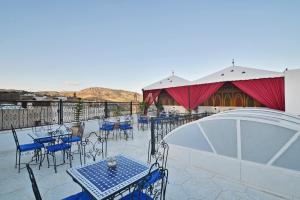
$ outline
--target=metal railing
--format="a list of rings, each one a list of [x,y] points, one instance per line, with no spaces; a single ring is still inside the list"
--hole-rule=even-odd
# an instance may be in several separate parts
[[[190,122],[209,116],[215,113],[213,113],[203,112],[205,113],[177,115],[170,117],[152,117],[150,120],[151,140],[150,138],[148,149],[148,161],[150,157],[156,153],[157,147],[160,141],[170,132],[176,128]]]
[[[66,123],[75,121],[75,116],[74,114],[76,106],[79,102],[69,101],[3,101],[0,104],[0,130],[7,130],[11,128],[11,124],[16,128],[25,128],[37,126]],[[106,118],[114,116],[123,115],[130,115],[134,114],[139,113],[139,102],[104,102],[82,101],[82,112],[80,116],[80,120],[85,121],[100,118]]]

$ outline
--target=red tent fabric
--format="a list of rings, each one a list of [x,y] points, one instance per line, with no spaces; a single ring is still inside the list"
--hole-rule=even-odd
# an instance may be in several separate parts
[[[161,89],[157,89],[155,90],[149,90],[143,91],[143,99],[145,103],[146,101],[148,108],[155,100],[156,102],[157,98],[159,95],[161,91]]]
[[[222,82],[218,82],[220,83],[210,83],[206,84],[194,85],[190,86],[190,107],[192,110],[194,109],[201,104],[206,100],[213,94],[221,87],[222,87],[224,83]]]
[[[278,78],[273,78],[257,79],[251,80],[233,81],[232,83],[237,87],[250,96],[264,105],[270,108],[284,111],[285,109],[284,85],[284,80],[283,76]]]
[[[180,86],[182,87],[167,88],[165,89],[168,94],[180,105],[187,109],[189,109],[189,91],[188,86]]]
[[[264,105],[270,108],[284,111],[285,109],[284,84],[284,80],[283,76],[278,78],[269,78],[248,80],[234,81],[230,82],[247,94]],[[215,83],[212,83],[195,85],[170,88],[165,89],[176,102],[187,109],[194,109],[205,101],[221,87],[223,86],[224,82],[219,82]],[[143,92],[143,100],[147,103],[148,108],[155,100],[156,102],[158,97],[162,89],[156,89],[154,90],[147,90]]]

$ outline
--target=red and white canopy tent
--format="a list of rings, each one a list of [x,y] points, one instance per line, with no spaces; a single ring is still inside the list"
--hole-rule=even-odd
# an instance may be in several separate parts
[[[157,101],[159,95],[162,90],[164,90],[180,105],[189,110],[195,109],[205,101],[227,82],[231,83],[257,101],[269,108],[285,111],[285,96],[284,77],[284,73],[237,66],[231,66],[195,81],[189,81],[174,75],[143,88],[143,99],[149,107],[154,101]]]

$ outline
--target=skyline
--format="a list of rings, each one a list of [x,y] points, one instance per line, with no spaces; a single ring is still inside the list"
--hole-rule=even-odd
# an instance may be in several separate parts
[[[247,2],[231,1],[190,1],[186,2],[174,1],[155,2],[137,1],[90,1],[88,4],[82,1],[53,1],[49,2],[29,1],[0,1],[0,68],[1,72],[0,89],[23,89],[31,91],[44,90],[72,91],[92,87],[102,87],[116,89],[128,90],[141,93],[143,87],[161,79],[171,75],[173,70],[179,76],[189,80],[195,80],[229,66],[234,57],[236,66],[242,66],[282,72],[286,68],[291,69],[300,68],[300,29],[299,25],[300,14],[297,10],[300,6],[300,1],[268,1],[264,2],[256,1]]]

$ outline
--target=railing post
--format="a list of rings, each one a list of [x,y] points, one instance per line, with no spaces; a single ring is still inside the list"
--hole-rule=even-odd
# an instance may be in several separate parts
[[[131,100],[130,105],[130,114],[132,117],[133,111],[133,102]]]
[[[60,125],[63,124],[63,103],[62,99],[60,99],[59,104],[59,114],[58,112],[59,116],[59,123]]]
[[[105,106],[104,110],[105,114],[105,118],[108,118],[109,117],[108,112],[108,103],[109,102],[105,101]]]
[[[19,124],[19,128],[21,128],[21,124],[20,126],[21,122],[20,124],[21,118],[20,116],[21,108],[18,109],[18,115],[19,113],[18,118]]]
[[[3,109],[1,107],[1,130],[3,130],[3,121],[4,123],[3,114]]]
[[[155,126],[154,122],[154,118],[152,116],[150,120],[151,135],[151,155],[154,155],[156,150],[155,149],[155,137],[154,128],[155,130],[154,126]]]

